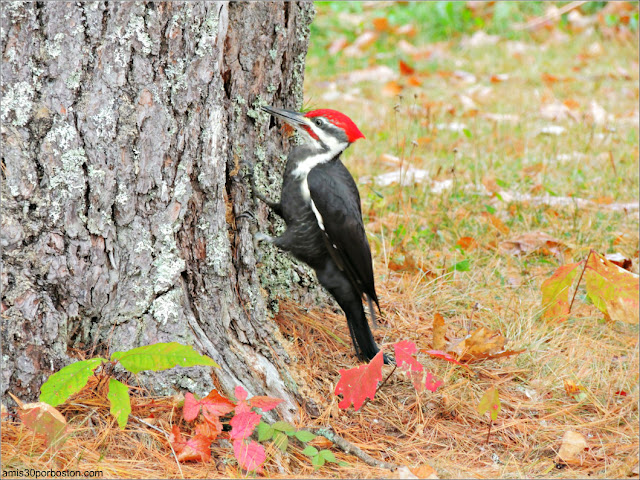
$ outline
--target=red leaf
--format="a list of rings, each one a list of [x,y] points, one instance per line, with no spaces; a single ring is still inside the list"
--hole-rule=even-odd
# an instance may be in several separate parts
[[[335,389],[335,395],[343,394],[343,398],[338,405],[340,409],[346,409],[353,403],[355,411],[363,405],[366,398],[372,399],[375,395],[377,386],[382,377],[383,354],[381,350],[371,361],[369,364],[347,370],[343,369],[339,370],[340,378]]]
[[[395,343],[394,348],[397,364],[403,371],[421,372],[423,371],[423,367],[412,355],[417,352],[417,348],[414,342],[407,340],[406,340]]]
[[[189,422],[194,420],[200,412],[200,401],[195,399],[195,397],[192,393],[188,392],[185,396],[183,411],[183,416],[185,420]]]
[[[426,373],[425,387],[432,392],[435,392],[438,388],[443,383],[441,380],[433,381],[436,379],[431,375],[430,371]]]
[[[415,73],[415,69],[405,62],[401,60],[399,62],[399,69],[401,74],[404,75],[412,75]]]
[[[251,407],[247,401],[239,401],[235,408],[235,412],[236,416],[237,414],[246,413],[251,411]]]
[[[266,396],[253,396],[249,401],[250,405],[255,408],[259,408],[265,412],[271,410],[281,403],[283,402],[283,400]]]
[[[248,395],[246,391],[242,386],[238,385],[235,389],[235,394],[236,398],[240,401],[246,400]]]
[[[211,441],[215,440],[222,431],[223,426],[222,426],[221,422],[217,419],[213,422],[206,420],[205,416],[205,421],[197,425],[195,429],[196,434],[209,438]]]
[[[211,440],[205,436],[197,434],[188,441],[182,436],[177,425],[174,425],[171,433],[169,436],[169,441],[176,454],[177,457],[180,462],[193,461],[209,461],[211,458],[211,453],[210,448]]]
[[[200,411],[200,407],[202,407],[203,415],[210,421],[230,412],[235,408],[234,404],[215,390],[212,390],[206,397],[200,400],[196,400],[193,394],[189,393],[185,394],[185,399],[183,411],[183,416],[186,421],[191,421],[196,418]]]
[[[235,407],[234,403],[229,400],[220,394],[216,390],[212,390],[207,396],[199,401],[202,406],[204,416],[210,419],[213,417],[219,417],[233,411]],[[185,404],[186,402],[186,396],[185,398]]]
[[[472,371],[467,365],[463,364],[457,360],[451,355],[443,351],[439,350],[421,350],[422,352],[427,354],[435,358],[440,358],[455,364],[459,365],[468,370],[472,373]]]
[[[267,457],[263,446],[253,440],[247,444],[242,440],[237,440],[233,442],[234,452],[236,458],[242,468],[248,471],[256,470],[260,473],[262,470],[262,465]]]
[[[255,428],[259,423],[261,419],[261,415],[257,414],[258,413],[248,411],[237,414],[231,419],[230,424],[232,427],[230,434],[230,438],[235,440],[249,437],[253,432]]]

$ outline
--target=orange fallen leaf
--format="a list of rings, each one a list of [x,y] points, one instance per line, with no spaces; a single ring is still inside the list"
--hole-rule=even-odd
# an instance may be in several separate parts
[[[434,350],[444,350],[446,343],[446,327],[445,322],[443,317],[440,313],[436,312],[433,319],[433,339],[432,346]]]
[[[439,478],[435,469],[428,464],[424,464],[418,467],[409,470],[419,479],[428,479],[430,480]]]
[[[397,82],[395,81],[389,81],[383,88],[383,93],[388,96],[395,96],[399,95],[402,91],[404,87]]]
[[[414,75],[407,77],[407,83],[412,86],[420,86],[422,85],[422,81],[421,79]]]
[[[470,251],[475,249],[479,246],[478,245],[477,241],[472,237],[471,237],[465,236],[467,237],[463,237],[459,238],[456,244],[466,251]]]
[[[510,231],[509,227],[504,224],[501,220],[494,215],[488,212],[482,212],[482,216],[488,220],[490,224],[494,226],[500,233],[506,234]]]
[[[415,73],[415,69],[408,64],[402,60],[400,60],[399,63],[399,69],[401,74],[404,75],[412,75]]]
[[[380,32],[386,32],[390,30],[390,25],[388,19],[385,17],[379,17],[372,20],[375,29]]]
[[[581,385],[577,384],[572,380],[564,380],[564,387],[567,395],[576,400],[578,400],[585,396],[585,387]]]
[[[575,100],[570,98],[563,101],[563,104],[570,109],[575,110],[579,108],[580,106],[580,104]]]

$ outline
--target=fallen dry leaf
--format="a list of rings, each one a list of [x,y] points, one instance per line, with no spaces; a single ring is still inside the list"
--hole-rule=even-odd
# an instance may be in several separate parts
[[[446,343],[446,332],[447,328],[443,317],[441,314],[436,312],[433,319],[433,335],[432,348],[435,350],[444,350]]]
[[[503,350],[507,339],[499,332],[489,330],[484,327],[480,327],[474,331],[466,338],[452,340],[448,346],[447,351],[456,355],[460,361],[464,361],[475,358],[480,355],[487,355],[498,352]]]
[[[328,46],[327,50],[330,55],[334,55],[341,51],[342,50],[347,46],[348,42],[347,38],[343,36],[341,36],[330,42],[332,43]]]
[[[624,269],[628,271],[632,271],[632,260],[619,253],[608,253],[610,254],[605,254],[605,258],[609,261]]]
[[[567,394],[569,396],[575,400],[582,400],[586,396],[585,387],[576,383],[572,380],[564,380],[564,387]]]
[[[402,75],[412,75],[415,73],[415,69],[408,64],[402,60],[400,60],[399,63],[399,70]]]
[[[562,439],[562,443],[558,455],[558,460],[561,462],[566,464],[581,465],[584,460],[584,452],[588,445],[584,436],[574,431],[566,431]]]
[[[463,250],[467,251],[471,251],[477,248],[478,244],[476,240],[472,237],[471,237],[465,236],[467,237],[462,237],[457,240],[456,245],[460,246]]]
[[[527,255],[536,252],[546,255],[552,254],[559,257],[569,250],[567,246],[558,240],[543,232],[537,231],[526,233],[500,243],[499,247],[502,252],[507,254],[516,256],[521,255]]]
[[[382,91],[386,96],[390,96],[391,97],[399,95],[402,91],[404,87],[402,85],[395,81],[390,81],[384,86]]]
[[[378,37],[378,33],[371,31],[365,31],[354,40],[354,42],[343,50],[343,54],[348,57],[357,57],[362,56],[363,52],[375,42]]]
[[[396,469],[396,478],[397,478],[401,480],[410,480],[416,479],[420,478],[418,477],[413,473],[411,471],[407,466],[402,466]]]
[[[504,224],[499,218],[494,215],[490,213],[485,211],[486,212],[482,212],[482,216],[488,220],[490,224],[494,226],[497,230],[506,235],[510,231],[509,227]]]
[[[390,25],[388,19],[385,17],[379,17],[372,20],[375,30],[379,32],[388,32],[390,29]]]
[[[345,78],[346,81],[350,83],[356,83],[368,81],[384,83],[394,79],[398,77],[398,74],[394,70],[387,66],[383,65],[379,65],[374,67],[370,67],[365,69],[351,71]]]
[[[438,479],[437,473],[434,468],[427,464],[424,464],[418,467],[410,469],[412,473],[417,477],[415,478],[424,479]]]
[[[55,408],[43,402],[24,404],[18,408],[18,414],[23,423],[32,431],[45,437],[45,441],[48,447],[59,442],[65,435],[67,431],[67,423],[65,417]]]
[[[400,26],[395,29],[395,34],[397,35],[401,35],[414,36],[417,32],[415,27],[411,24],[405,24]]]

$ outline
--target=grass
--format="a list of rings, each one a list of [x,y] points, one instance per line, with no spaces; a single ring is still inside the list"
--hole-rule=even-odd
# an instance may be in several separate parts
[[[479,23],[471,13],[460,15],[463,3],[443,7],[442,2],[374,5],[320,6],[314,31],[325,32],[310,50],[305,90],[312,103],[349,113],[368,139],[355,144],[346,155],[346,163],[360,182],[366,226],[370,236],[387,325],[377,334],[389,342],[410,338],[421,348],[430,348],[432,315],[437,311],[446,317],[450,336],[461,336],[476,302],[481,307],[473,316],[474,325],[499,330],[511,340],[507,347],[526,349],[519,357],[482,364],[478,377],[469,378],[453,367],[432,365],[445,382],[444,390],[423,399],[402,395],[391,385],[388,394],[349,420],[402,417],[400,438],[383,445],[378,454],[392,454],[399,463],[415,466],[427,460],[442,477],[615,477],[632,468],[638,454],[638,360],[637,327],[606,324],[581,290],[571,318],[562,325],[541,323],[540,285],[559,265],[583,259],[591,248],[603,253],[619,252],[634,260],[634,272],[638,271],[638,210],[612,210],[612,203],[638,203],[638,53],[636,33],[624,36],[607,10],[604,22],[578,32],[565,17],[558,24],[532,32],[512,29],[513,24],[545,9],[540,3],[497,3],[492,16]],[[357,15],[359,31],[375,31],[374,18],[387,17],[392,28],[409,21],[418,27],[413,37],[381,32],[360,58],[338,53],[329,63],[317,52],[327,47],[327,39],[345,34],[338,15]],[[506,239],[540,229],[572,248],[563,258],[540,254],[517,257],[502,253],[497,246]],[[428,172],[432,181],[452,180],[452,188],[435,194],[429,182],[383,186],[363,180],[400,168],[385,161],[389,156]],[[566,429],[582,432],[593,442],[589,465],[556,471],[553,460]],[[483,392],[496,383],[506,408],[490,446],[484,446],[485,422],[474,410]],[[517,192],[535,197],[588,199],[587,206],[502,201],[500,191]],[[381,65],[392,67],[394,79],[350,81],[350,72]],[[499,36],[495,43],[473,46],[466,39],[480,28]],[[577,402],[566,394],[564,384],[568,379],[584,386],[588,400]],[[480,247],[467,252],[455,245],[460,237],[472,237]],[[550,124],[564,128],[560,136],[540,133]],[[410,42],[418,53],[412,56],[398,47],[402,41]],[[398,62],[408,62],[416,73],[402,76]],[[551,119],[549,105],[570,108]],[[371,437],[364,428],[353,436],[364,444]],[[593,14],[604,6],[588,4],[582,13]],[[615,392],[624,390],[629,396],[620,399]],[[423,403],[433,405],[426,416]],[[388,89],[389,80],[401,86]]]
[[[580,290],[569,321],[555,325],[540,321],[540,285],[559,265],[583,259],[592,248],[602,253],[618,252],[633,260],[633,270],[638,271],[638,208],[615,210],[615,204],[638,203],[638,84],[637,3],[628,18],[596,1],[583,6],[581,11],[597,22],[579,30],[565,15],[550,26],[533,31],[512,28],[546,12],[543,2],[500,2],[469,11],[466,3],[319,3],[308,58],[304,92],[311,107],[336,108],[351,116],[366,136],[346,151],[345,162],[359,183],[367,232],[373,249],[377,289],[385,315],[374,335],[383,347],[408,338],[422,348],[431,348],[433,314],[444,315],[450,337],[465,336],[467,323],[500,331],[510,340],[506,348],[526,350],[521,355],[474,364],[473,374],[443,361],[419,358],[445,384],[434,394],[417,395],[408,380],[397,374],[358,412],[339,410],[333,391],[340,369],[354,366],[346,323],[338,311],[316,306],[305,312],[283,303],[277,321],[294,362],[291,371],[303,397],[315,407],[317,416],[301,411],[298,427],[332,426],[337,433],[376,458],[408,466],[432,465],[440,478],[486,477],[551,478],[614,478],[632,475],[638,459],[638,326],[606,323]],[[19,423],[3,422],[2,466],[99,469],[108,477],[144,478],[161,477],[214,478],[241,477],[229,444],[214,442],[212,463],[176,465],[162,434],[134,422],[122,433],[108,414],[107,393],[97,388],[62,411],[69,418],[78,417],[75,435],[57,452],[49,451]],[[389,472],[369,467],[340,451],[335,455],[349,467],[327,466],[316,472],[299,450],[283,456],[271,445],[265,470],[270,478],[352,478],[389,477]],[[513,257],[498,248],[502,241],[540,229],[570,247],[563,258],[541,253]],[[134,415],[153,420],[167,432],[180,413],[176,399],[137,398]],[[555,458],[565,431],[581,432],[590,444],[583,465],[557,469]],[[341,35],[351,44],[361,33],[374,30],[374,18],[388,18],[390,31],[381,32],[369,47],[352,57],[343,50],[329,57],[325,50]],[[498,387],[503,409],[486,444],[488,420],[475,410],[483,393],[492,386]],[[398,170],[401,164],[429,172],[428,182],[382,185],[370,178]],[[394,78],[378,81],[379,74],[356,82],[349,76],[356,70],[381,66],[390,68]],[[478,30],[499,36],[495,43],[474,46],[467,40]],[[564,391],[567,380],[583,386],[585,397],[577,401]],[[503,192],[530,195],[526,201],[505,201]],[[550,104],[568,107],[557,119],[550,118]],[[474,238],[477,248],[463,248],[456,244],[462,237]],[[549,124],[565,128],[560,135],[540,133]],[[400,59],[416,70],[411,76],[399,73]],[[392,30],[407,23],[416,31],[399,35]],[[448,182],[452,187],[435,192],[433,182]],[[402,40],[416,48],[413,55],[402,49]],[[571,199],[567,205],[552,203],[562,196]],[[89,404],[92,414],[77,408]],[[535,203],[545,195],[551,203]]]

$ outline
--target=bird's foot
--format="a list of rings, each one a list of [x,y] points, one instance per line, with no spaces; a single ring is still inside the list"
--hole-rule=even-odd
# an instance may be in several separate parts
[[[261,262],[263,255],[262,251],[258,247],[260,242],[267,241],[265,242],[273,243],[274,237],[268,235],[261,232],[256,232],[253,236],[254,250],[256,253],[256,258],[257,262]]]
[[[246,219],[250,221],[250,222],[257,223],[257,219],[254,212],[248,210],[236,216],[236,221],[240,219]]]
[[[266,242],[272,243],[274,239],[275,238],[271,236],[260,232],[256,232],[253,236],[254,242],[258,243],[264,241],[268,241]]]

